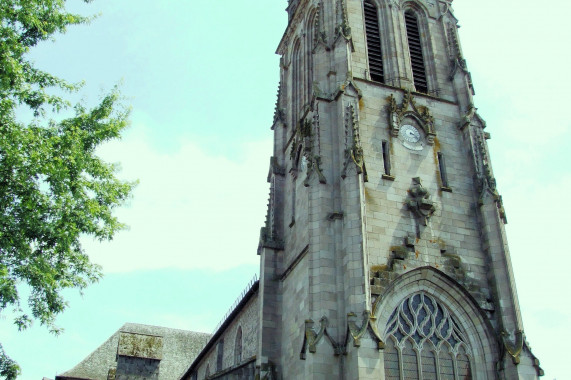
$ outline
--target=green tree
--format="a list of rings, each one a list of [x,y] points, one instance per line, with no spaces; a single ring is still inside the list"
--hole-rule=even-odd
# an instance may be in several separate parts
[[[101,103],[90,110],[80,103],[72,107],[65,94],[76,92],[82,84],[73,84],[36,68],[28,56],[29,50],[42,41],[53,39],[56,34],[65,32],[68,26],[85,23],[90,19],[66,11],[66,0],[0,0],[0,300],[0,315],[10,309],[16,316],[14,322],[20,330],[28,327],[35,319],[56,334],[60,331],[54,323],[55,317],[68,306],[60,293],[67,288],[83,289],[101,277],[100,267],[90,262],[81,245],[80,237],[90,236],[100,240],[110,240],[123,226],[111,213],[130,196],[134,183],[121,181],[115,177],[117,167],[101,160],[95,153],[95,149],[104,142],[118,138],[128,123],[128,110],[121,105],[117,88],[102,99]],[[0,344],[0,376],[14,380],[20,371],[16,363],[8,357]],[[27,122],[19,119],[26,109],[34,112]],[[27,287],[29,294],[26,301],[21,299],[22,286]],[[63,118],[64,111],[73,117]]]

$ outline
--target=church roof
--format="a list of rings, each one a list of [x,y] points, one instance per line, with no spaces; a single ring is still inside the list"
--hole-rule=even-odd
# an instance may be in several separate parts
[[[56,380],[82,379],[99,380],[107,380],[110,373],[114,373],[117,368],[117,359],[119,355],[151,359],[160,360],[159,375],[159,380],[178,379],[188,367],[188,363],[192,362],[210,338],[210,334],[162,327],[130,323],[126,323],[98,348],[72,369],[56,376]]]

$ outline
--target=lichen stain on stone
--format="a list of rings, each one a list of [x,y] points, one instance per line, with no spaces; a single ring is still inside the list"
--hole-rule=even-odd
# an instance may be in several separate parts
[[[440,238],[436,238],[432,240],[430,240],[430,243],[437,245],[440,249],[444,249],[446,248],[446,244],[444,240]]]
[[[369,192],[365,186],[364,193],[366,202],[370,204],[373,203],[374,197],[371,197],[370,193],[369,195]]]
[[[119,355],[155,359],[162,359],[162,351],[163,345],[162,338],[163,337],[129,333],[122,333],[120,337],[118,350]]]
[[[364,107],[364,102],[363,98],[360,98],[358,102],[358,106],[360,111],[362,111]]]
[[[398,253],[400,254],[404,254],[408,253],[407,249],[405,247],[401,246],[391,246],[389,250],[392,252]]]
[[[433,152],[435,152],[435,154],[440,151],[441,146],[438,138],[435,135],[434,139],[434,143],[433,145],[434,147]]]
[[[386,265],[375,265],[371,266],[371,271],[374,272],[386,271],[388,268],[389,267],[385,264]]]
[[[415,255],[418,260],[419,255],[419,251],[417,250],[415,250]]]

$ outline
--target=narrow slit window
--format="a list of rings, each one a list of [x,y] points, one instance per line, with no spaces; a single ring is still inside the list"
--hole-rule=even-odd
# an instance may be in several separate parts
[[[417,16],[413,11],[409,10],[404,13],[411,63],[411,67],[413,75],[413,80],[416,90],[423,93],[428,93],[428,89],[427,78],[422,48],[419,25]]]
[[[292,119],[293,131],[295,131],[299,117],[301,107],[302,97],[302,81],[303,75],[302,71],[303,63],[303,59],[301,55],[301,44],[298,40],[295,44],[292,61],[293,70],[292,75]]]
[[[390,151],[388,143],[388,141],[384,140],[382,142],[383,168],[384,168],[384,174],[388,176],[391,176],[391,170],[390,155]]]
[[[223,367],[223,360],[224,344],[224,340],[220,340],[217,346],[217,351],[216,370],[217,372],[221,371]]]
[[[381,43],[377,6],[371,0],[365,0],[364,5],[365,26],[367,47],[368,51],[369,69],[371,80],[384,83],[384,71],[383,67]]]
[[[442,183],[442,187],[445,189],[449,189],[449,186],[444,157],[442,153],[438,151],[437,155],[440,174],[441,181]]]
[[[235,347],[235,353],[234,351],[235,359],[235,364],[239,364],[242,360],[242,330],[241,325],[238,329],[236,336]]]

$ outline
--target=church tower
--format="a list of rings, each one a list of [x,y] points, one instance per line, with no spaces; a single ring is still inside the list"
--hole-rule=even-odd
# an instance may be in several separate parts
[[[276,52],[281,56],[280,84],[273,125],[274,149],[269,172],[270,194],[267,220],[260,237],[259,328],[256,362],[261,378],[288,379],[535,379],[543,374],[525,339],[505,231],[506,215],[495,181],[486,141],[490,136],[473,102],[474,90],[460,44],[451,0],[288,0],[289,23]]]

